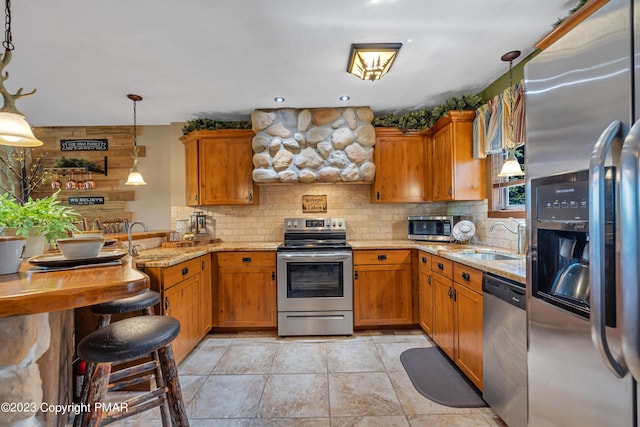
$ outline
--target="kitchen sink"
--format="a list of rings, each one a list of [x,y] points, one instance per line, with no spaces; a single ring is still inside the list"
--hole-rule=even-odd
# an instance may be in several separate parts
[[[521,260],[523,257],[492,252],[475,252],[471,253],[461,253],[461,255],[472,258],[482,260]]]

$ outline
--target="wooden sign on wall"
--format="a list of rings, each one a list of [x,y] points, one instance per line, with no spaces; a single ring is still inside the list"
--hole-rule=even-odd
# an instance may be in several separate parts
[[[69,205],[103,205],[105,201],[105,198],[101,196],[97,196],[87,197],[84,196],[78,197],[73,196],[68,198]]]
[[[302,209],[303,213],[327,213],[327,195],[302,195]]]
[[[108,151],[108,139],[60,139],[60,151]]]

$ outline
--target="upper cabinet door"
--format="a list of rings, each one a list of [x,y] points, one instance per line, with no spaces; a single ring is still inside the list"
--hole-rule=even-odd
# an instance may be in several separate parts
[[[185,161],[186,197],[186,204],[189,206],[195,206],[199,204],[199,179],[198,156],[198,140],[192,140],[184,144],[185,152]]]
[[[475,111],[449,111],[444,117],[440,118],[432,128],[433,136],[431,161],[432,201],[471,200],[481,200],[486,198],[485,160],[473,158],[473,121],[475,117]]]
[[[217,131],[195,131],[181,139],[185,145],[187,188],[187,205],[258,205],[257,188],[252,179],[252,144],[253,132],[246,130],[219,130]],[[193,150],[189,145],[197,140],[197,150]],[[195,183],[194,170],[197,170],[197,184]],[[195,154],[197,162],[193,161]]]
[[[373,186],[372,203],[419,203],[425,201],[426,164],[425,150],[426,141],[424,132],[412,133],[403,133],[397,129],[391,128],[376,128],[376,145],[374,151],[374,156],[376,167],[376,173]]]

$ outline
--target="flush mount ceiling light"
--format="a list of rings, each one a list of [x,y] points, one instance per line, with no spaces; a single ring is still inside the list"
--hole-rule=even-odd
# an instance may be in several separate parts
[[[352,44],[347,69],[347,71],[363,80],[369,80],[373,81],[378,80],[386,74],[390,69],[403,43],[379,43],[377,44]]]
[[[513,60],[519,57],[521,52],[516,50],[505,53],[500,59],[505,62],[509,61],[509,90],[511,91],[510,98],[510,113],[509,134],[505,136],[506,138],[506,143],[502,145],[509,155],[504,162],[498,177],[522,176],[525,175],[519,163],[515,157],[515,150],[520,146],[524,144],[523,142],[516,142],[515,137],[514,114],[513,104],[515,96],[515,92],[513,84],[512,69]]]
[[[130,171],[127,181],[126,180],[125,185],[147,185],[140,173],[137,169],[138,163],[137,131],[136,118],[136,103],[144,99],[141,96],[133,94],[128,94],[127,97],[133,101],[134,123],[133,139],[134,143],[134,148],[132,156],[134,160],[133,166]]]
[[[346,95],[342,95],[344,96],[340,96],[339,100],[345,102],[350,100],[350,97]]]
[[[13,146],[28,147],[40,146],[44,143],[37,139],[22,113],[18,111],[15,105],[15,101],[20,98],[34,94],[36,90],[26,93],[22,93],[23,89],[22,87],[14,94],[10,94],[4,86],[4,82],[8,79],[8,72],[2,72],[7,66],[11,60],[14,47],[12,42],[11,23],[11,4],[10,0],[5,0],[5,39],[2,44],[5,49],[4,53],[0,59],[0,91],[5,102],[0,110],[0,144]]]
[[[275,103],[276,102],[281,103],[285,101],[285,98],[283,97],[278,97],[280,96],[274,98]]]

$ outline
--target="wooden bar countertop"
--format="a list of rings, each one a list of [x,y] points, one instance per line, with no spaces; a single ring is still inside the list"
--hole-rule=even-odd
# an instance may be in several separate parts
[[[47,272],[28,272],[32,265],[23,261],[19,273],[0,275],[0,318],[15,315],[23,315],[66,310],[95,304],[131,296],[144,290],[149,287],[149,279],[145,274],[132,268],[131,258],[127,255],[123,259],[122,265]]]

